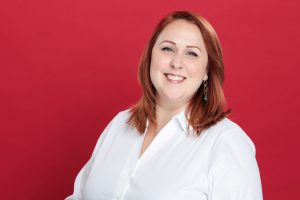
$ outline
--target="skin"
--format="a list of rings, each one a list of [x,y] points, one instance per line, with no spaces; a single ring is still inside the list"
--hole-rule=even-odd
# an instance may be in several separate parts
[[[202,35],[197,26],[181,19],[173,22],[166,26],[160,34],[157,39],[152,50],[152,57],[150,69],[150,78],[157,92],[156,101],[156,111],[157,127],[150,126],[145,136],[140,156],[144,152],[160,130],[175,114],[185,109],[189,101],[197,90],[201,85],[203,81],[208,79],[206,66],[208,61],[208,56]],[[185,77],[183,82],[179,83],[171,83],[167,80],[166,73],[172,73]]]

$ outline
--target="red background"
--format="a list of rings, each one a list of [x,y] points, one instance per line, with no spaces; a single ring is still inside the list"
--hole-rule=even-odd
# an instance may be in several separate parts
[[[191,0],[179,1],[137,1],[55,0],[42,1],[38,0],[13,0],[0,2],[0,105],[1,199],[62,199],[72,193],[74,180],[80,169],[89,158],[99,135],[114,115],[137,101],[141,94],[137,81],[137,64],[143,48],[159,19],[172,10],[191,10],[199,13],[208,19],[218,32],[223,47],[226,72],[225,91],[229,106],[234,110],[229,117],[241,126],[253,140],[256,146],[263,187],[264,198],[273,200],[286,199],[295,199],[299,194],[299,172],[300,168],[299,155],[299,130],[300,92],[299,75],[300,15],[299,1],[249,0],[250,1],[226,0],[195,1]]]

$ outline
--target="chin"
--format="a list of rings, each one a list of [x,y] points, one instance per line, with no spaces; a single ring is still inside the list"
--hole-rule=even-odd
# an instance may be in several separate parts
[[[167,101],[174,102],[182,102],[184,98],[183,95],[177,94],[179,95],[166,95],[165,98]]]

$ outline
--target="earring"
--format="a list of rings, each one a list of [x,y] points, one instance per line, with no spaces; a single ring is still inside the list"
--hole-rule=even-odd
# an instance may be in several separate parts
[[[204,87],[204,98],[203,98],[205,102],[208,100],[208,85],[207,87],[208,81],[206,80],[203,81]]]

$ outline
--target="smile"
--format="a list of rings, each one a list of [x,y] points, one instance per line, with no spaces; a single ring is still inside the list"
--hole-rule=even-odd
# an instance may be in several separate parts
[[[166,77],[169,82],[174,83],[180,83],[184,81],[185,77],[179,75],[171,74],[167,73],[169,74],[165,74]]]

